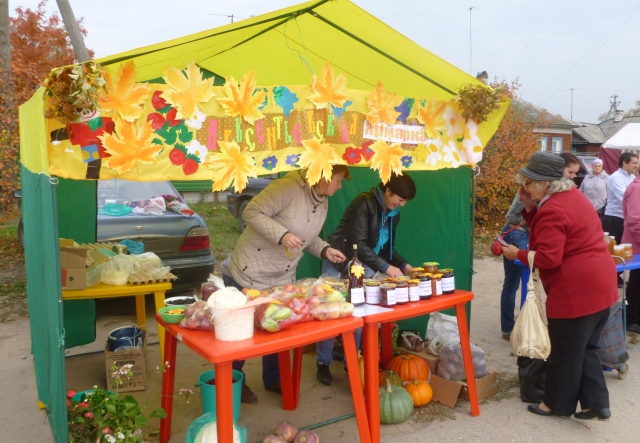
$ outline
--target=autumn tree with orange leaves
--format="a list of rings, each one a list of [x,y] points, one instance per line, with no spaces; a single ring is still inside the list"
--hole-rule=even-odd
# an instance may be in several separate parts
[[[533,153],[540,149],[540,134],[533,129],[544,127],[550,123],[538,117],[536,121],[532,121],[530,116],[523,112],[522,108],[512,103],[504,117],[497,131],[483,150],[483,160],[479,163],[480,173],[476,180],[476,226],[482,230],[486,230],[490,234],[496,233],[505,223],[504,217],[519,187],[514,182],[514,176],[518,169],[525,165]],[[521,85],[516,80],[509,84],[505,82],[494,82],[490,86],[496,89],[502,85],[506,94],[513,100]]]
[[[17,7],[14,16],[9,18],[11,53],[11,74],[8,81],[5,76],[0,76],[0,140],[0,212],[10,211],[13,207],[13,192],[20,187],[19,144],[18,107],[29,99],[39,87],[50,71],[54,68],[75,63],[76,59],[61,18],[55,13],[49,16],[45,10],[46,1],[41,1],[35,10]],[[86,31],[81,25],[81,32],[86,36]]]

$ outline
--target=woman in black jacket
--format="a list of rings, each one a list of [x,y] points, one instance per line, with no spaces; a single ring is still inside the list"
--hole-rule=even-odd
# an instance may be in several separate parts
[[[416,185],[409,175],[393,175],[386,184],[381,182],[370,190],[359,194],[349,205],[336,229],[326,240],[332,247],[341,251],[347,258],[351,257],[353,244],[357,245],[358,257],[365,269],[365,278],[369,278],[377,272],[385,273],[391,277],[399,277],[411,270],[411,265],[394,249],[395,233],[400,220],[399,209],[416,196]],[[324,385],[331,385],[332,377],[329,368],[332,360],[333,338],[316,343],[317,363],[317,380]],[[332,263],[325,259],[322,274],[338,278],[346,277],[347,271],[346,266],[348,259],[341,263]],[[356,334],[356,344],[359,346],[362,331],[358,330]]]

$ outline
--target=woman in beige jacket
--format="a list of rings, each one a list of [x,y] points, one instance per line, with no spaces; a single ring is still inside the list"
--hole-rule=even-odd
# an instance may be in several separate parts
[[[310,186],[306,178],[306,170],[289,172],[285,177],[275,180],[251,200],[243,212],[243,216],[247,226],[237,242],[227,268],[222,271],[225,285],[243,288],[266,289],[295,282],[297,265],[303,254],[303,249],[320,258],[339,263],[347,259],[342,253],[318,237],[326,218],[328,210],[328,198],[341,188],[342,181],[351,179],[347,166],[334,165],[330,182],[323,178],[316,185]],[[263,380],[266,390],[281,392],[277,353],[263,357]],[[242,393],[242,402],[252,403],[258,400],[245,383]],[[232,364],[234,369],[241,371],[245,361],[237,361]]]

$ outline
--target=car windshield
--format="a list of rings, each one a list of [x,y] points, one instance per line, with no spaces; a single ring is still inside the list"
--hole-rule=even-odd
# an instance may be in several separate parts
[[[153,197],[160,197],[164,195],[172,195],[179,197],[175,189],[169,181],[151,182],[137,182],[119,179],[112,179],[108,180],[102,180],[98,181],[98,208],[102,208],[105,204],[114,203],[128,203],[134,206],[143,206]]]

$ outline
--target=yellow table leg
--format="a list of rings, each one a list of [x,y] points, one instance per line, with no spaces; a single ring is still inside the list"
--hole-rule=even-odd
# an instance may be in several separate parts
[[[146,315],[145,298],[145,294],[139,294],[135,295],[136,307],[136,311],[137,323],[138,327],[146,331]]]
[[[158,310],[165,306],[165,291],[154,291],[155,308],[155,312],[158,312]],[[160,347],[161,359],[161,363],[163,366],[165,362],[164,359],[164,351],[165,331],[162,326],[158,325],[157,327],[158,331],[158,335]]]

